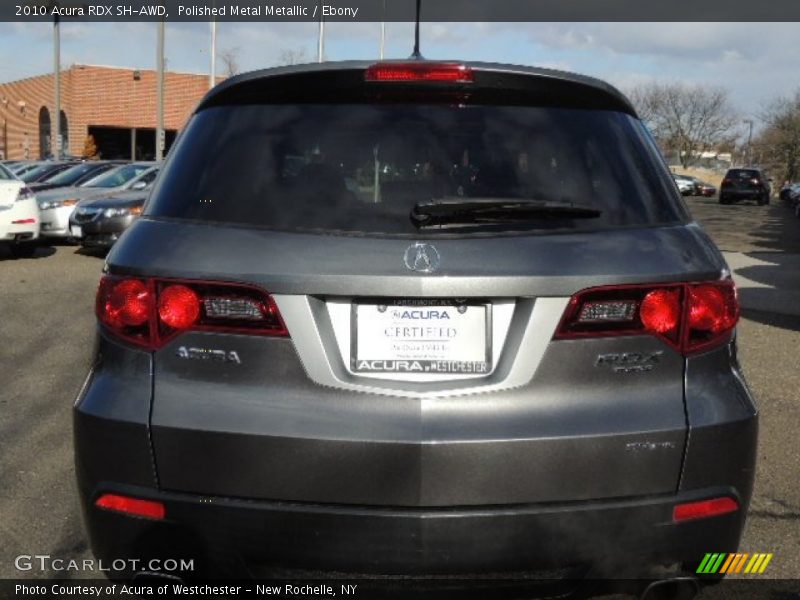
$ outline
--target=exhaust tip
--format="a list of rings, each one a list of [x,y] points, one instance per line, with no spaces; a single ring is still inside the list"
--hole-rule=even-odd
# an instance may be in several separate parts
[[[640,597],[640,600],[692,600],[699,592],[699,585],[696,579],[691,577],[677,577],[677,578],[655,581],[648,585]]]

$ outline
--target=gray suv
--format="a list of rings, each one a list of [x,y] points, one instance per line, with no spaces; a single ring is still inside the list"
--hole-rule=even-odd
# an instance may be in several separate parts
[[[97,358],[73,409],[77,474],[92,551],[105,560],[191,554],[206,573],[257,576],[276,568],[326,573],[407,575],[511,573],[616,576],[629,567],[670,567],[668,578],[695,569],[706,552],[735,552],[752,494],[758,415],[736,359],[735,329],[739,314],[736,292],[723,257],[702,229],[692,221],[652,139],[624,96],[602,81],[555,71],[493,64],[420,62],[342,62],[267,70],[231,78],[208,93],[181,134],[140,217],[112,249],[97,293]]]

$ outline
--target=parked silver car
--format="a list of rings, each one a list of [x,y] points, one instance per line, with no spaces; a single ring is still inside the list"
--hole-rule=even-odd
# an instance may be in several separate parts
[[[37,194],[42,221],[41,236],[53,238],[67,238],[72,237],[69,227],[69,218],[79,202],[117,191],[143,189],[154,179],[158,170],[154,162],[140,162],[120,166],[98,176],[79,186],[53,189]]]

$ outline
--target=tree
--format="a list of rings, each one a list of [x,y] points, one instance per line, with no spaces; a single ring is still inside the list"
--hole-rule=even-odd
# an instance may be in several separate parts
[[[792,97],[784,97],[775,99],[764,108],[759,116],[765,127],[754,142],[754,146],[764,162],[768,163],[770,167],[781,173],[784,179],[791,181],[797,181],[800,177],[800,90]]]
[[[297,50],[289,49],[281,51],[278,58],[278,65],[294,65],[308,62],[306,51],[305,49],[301,48]]]
[[[99,159],[100,155],[96,143],[95,139],[93,135],[87,135],[84,144],[82,153],[82,157],[90,160],[94,160]]]
[[[695,85],[691,86],[680,83],[651,83],[633,89],[628,95],[640,116],[649,127],[666,153],[675,153],[684,168],[690,166],[703,151],[716,150],[723,144],[730,144],[735,137],[733,130],[738,120],[729,102],[727,89]]]
[[[228,48],[220,51],[217,58],[222,62],[223,72],[226,77],[231,77],[236,75],[240,72],[239,59],[238,61],[239,53],[239,48]]]

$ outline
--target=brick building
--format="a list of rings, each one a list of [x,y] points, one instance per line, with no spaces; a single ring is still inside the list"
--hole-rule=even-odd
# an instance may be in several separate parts
[[[86,65],[74,65],[61,73],[61,128],[63,155],[83,156],[87,136],[92,135],[102,158],[121,158],[152,159],[155,153],[156,101],[156,71]],[[0,157],[11,159],[37,159],[51,155],[54,142],[54,75],[48,74],[0,84]],[[196,105],[208,89],[208,75],[167,72],[165,76],[164,123],[167,149],[187,120]]]

